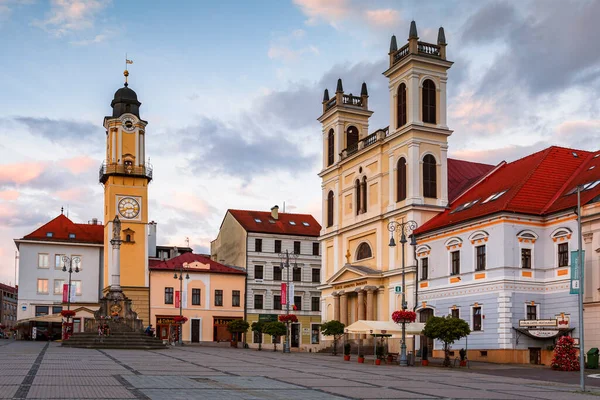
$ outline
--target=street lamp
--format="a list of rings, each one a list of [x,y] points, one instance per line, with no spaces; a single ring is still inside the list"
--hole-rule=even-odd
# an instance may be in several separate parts
[[[402,309],[403,311],[407,309],[407,304],[405,296],[405,245],[407,242],[406,236],[409,235],[411,239],[410,246],[416,246],[416,240],[413,232],[418,226],[417,222],[412,220],[402,222],[392,221],[388,223],[388,229],[391,233],[391,236],[389,246],[394,248],[396,245],[393,232],[397,231],[400,232],[400,242],[402,246]],[[402,338],[400,359],[399,366],[408,366],[406,351],[406,328],[405,326],[406,322],[402,322]]]
[[[289,315],[290,313],[290,301],[294,301],[293,298],[290,300],[290,281],[289,277],[290,263],[290,256],[295,259],[293,263],[294,267],[298,267],[296,261],[299,255],[295,253],[290,254],[287,248],[284,253],[279,253],[278,255],[281,260],[281,267],[287,269],[286,274],[286,314]],[[286,338],[283,351],[285,353],[290,353],[290,345],[289,338],[290,334],[289,327],[289,321],[286,321]]]
[[[183,296],[182,285],[184,277],[183,278],[184,267],[183,262],[180,266],[180,268],[179,277],[177,273],[174,274],[174,279],[179,279],[180,287],[180,292],[179,305],[180,317],[182,317]],[[182,321],[179,325],[178,331],[179,335],[179,345],[183,345],[182,338],[182,331],[183,323]],[[185,279],[189,280],[190,278],[188,273],[186,271]],[[175,247],[175,254],[177,254],[177,250]]]
[[[70,310],[71,296],[71,276],[73,272],[79,273],[79,266],[82,259],[78,256],[69,257],[65,255],[62,256],[63,266],[62,271],[67,272],[68,270],[69,276],[68,291],[67,306],[67,310]],[[73,270],[73,263],[76,266]],[[68,264],[68,269],[66,268]],[[67,316],[67,321],[69,318]]]

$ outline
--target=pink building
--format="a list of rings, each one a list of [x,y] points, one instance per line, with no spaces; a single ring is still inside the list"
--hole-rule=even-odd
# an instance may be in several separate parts
[[[157,337],[174,341],[178,340],[178,326],[175,322],[175,317],[181,314],[189,319],[183,325],[183,342],[222,341],[231,341],[231,335],[226,328],[227,323],[234,319],[243,319],[244,315],[245,281],[246,273],[243,269],[218,263],[205,256],[191,253],[186,253],[165,261],[150,263],[150,306],[151,322],[155,328]]]

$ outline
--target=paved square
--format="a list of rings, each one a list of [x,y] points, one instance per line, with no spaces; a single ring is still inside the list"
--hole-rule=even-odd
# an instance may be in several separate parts
[[[207,347],[191,345],[157,351],[104,350],[62,348],[59,343],[26,342],[0,341],[0,399],[266,399],[328,400],[333,399],[497,399],[598,400],[600,395],[600,379],[588,378],[590,393],[577,393],[578,374],[574,373],[563,373],[535,367],[481,364],[469,369],[446,369],[435,367],[417,367],[401,368],[396,365],[375,366],[371,363],[344,362],[341,357],[310,353],[283,354],[279,352]]]

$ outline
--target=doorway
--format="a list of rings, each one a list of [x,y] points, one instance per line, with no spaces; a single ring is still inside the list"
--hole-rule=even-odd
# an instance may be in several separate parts
[[[541,348],[529,348],[530,362],[530,364],[534,364],[538,365],[541,364]]]
[[[191,342],[194,343],[199,343],[200,341],[200,319],[192,319],[191,322],[192,322],[191,327]]]
[[[300,324],[296,323],[291,324],[291,347],[296,348],[298,348],[300,343]]]
[[[421,352],[423,357],[423,352],[426,348],[427,353],[427,357],[432,357],[434,344],[434,340],[430,338],[423,335],[420,335]],[[425,323],[434,315],[434,310],[430,308],[424,308],[419,313],[419,322]]]

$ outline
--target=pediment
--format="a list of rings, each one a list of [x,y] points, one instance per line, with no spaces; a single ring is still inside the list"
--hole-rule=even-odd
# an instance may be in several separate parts
[[[347,270],[335,279],[335,281],[331,281],[331,283],[347,281],[350,280],[360,278],[363,276],[355,272]]]
[[[380,272],[367,267],[359,266],[354,266],[347,264],[331,277],[327,282],[329,284],[334,284],[340,282],[344,282],[376,275],[380,275]]]

